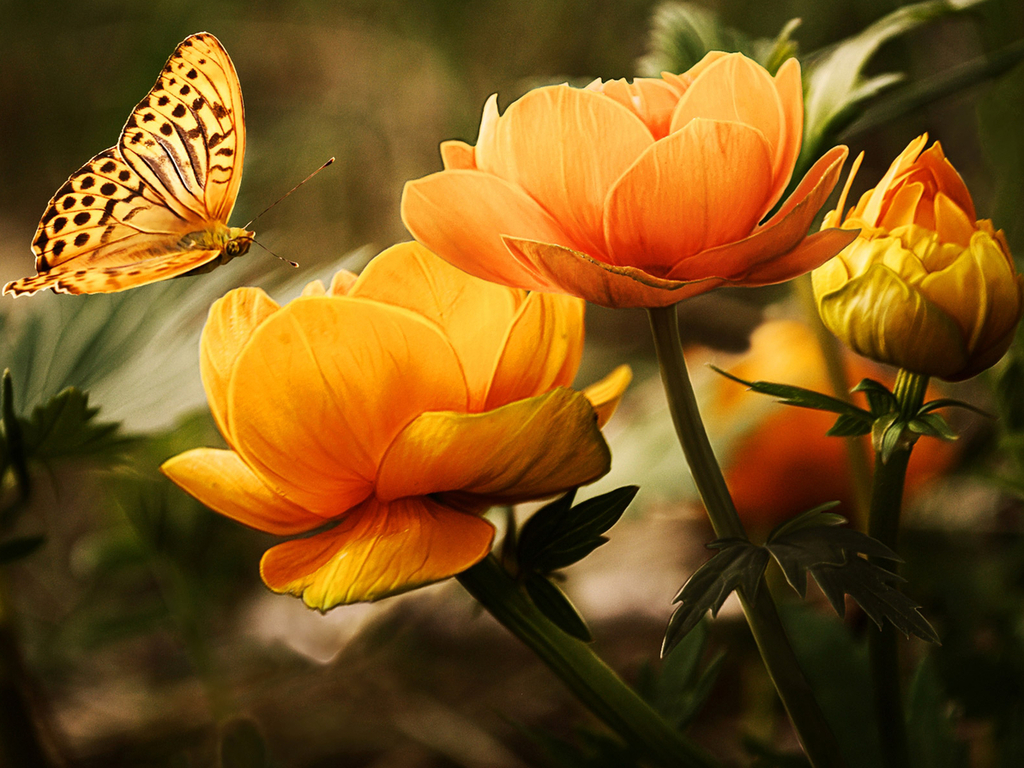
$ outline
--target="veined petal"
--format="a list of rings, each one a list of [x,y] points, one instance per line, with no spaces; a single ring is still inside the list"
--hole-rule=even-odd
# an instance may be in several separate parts
[[[697,252],[743,239],[756,227],[772,187],[770,150],[764,138],[756,129],[738,123],[696,118],[647,150],[609,192],[605,217],[605,233],[612,264],[638,267],[658,277],[668,277],[674,265]]]
[[[584,334],[583,319],[585,304],[581,299],[561,294],[530,293],[509,326],[507,335],[493,371],[484,409],[489,410],[546,392],[556,387],[570,385],[577,371],[583,350]]]
[[[631,84],[622,79],[592,83],[588,88],[603,94],[621,104],[639,117],[656,140],[664,137],[669,133],[674,110],[680,98],[677,90],[660,78],[635,78]]]
[[[456,140],[449,140],[441,143],[440,150],[444,170],[465,169],[476,169],[475,150],[473,146],[465,142]]]
[[[393,246],[370,261],[349,295],[403,307],[437,324],[454,348],[465,373],[470,392],[470,411],[482,410],[502,342],[527,295],[524,291],[480,280],[450,265],[418,243],[407,242]]]
[[[372,497],[348,514],[337,527],[307,538],[293,540],[273,547],[264,554],[260,565],[262,579],[273,591],[300,596],[309,607],[325,611],[337,605],[376,600],[450,577],[476,564],[488,554],[494,534],[494,527],[478,517],[451,509],[428,498],[401,499],[386,505]]]
[[[944,154],[940,142],[936,141],[932,146],[922,152],[917,162],[925,168],[929,170],[935,179],[939,190],[953,201],[965,214],[973,227],[977,219],[976,213],[971,195],[962,178]]]
[[[955,243],[967,248],[976,229],[966,213],[949,197],[940,191],[934,198],[934,207],[935,229],[941,241],[947,243]]]
[[[326,519],[292,503],[269,488],[233,451],[204,448],[198,448],[173,457],[161,465],[161,471],[177,485],[214,511],[255,529],[278,535],[292,535],[308,531],[324,524]]]
[[[582,393],[587,398],[597,415],[598,426],[603,427],[610,419],[616,410],[621,399],[632,379],[632,371],[628,365],[621,365],[601,380],[585,388]]]
[[[270,487],[296,504],[315,512],[329,514],[356,505],[370,494],[380,458],[397,434],[420,413],[432,410],[464,410],[467,405],[466,383],[454,350],[436,326],[407,310],[359,298],[298,298],[263,322],[239,357],[228,387],[230,425],[238,453]]]
[[[791,178],[802,145],[804,111],[802,82],[800,64],[796,58],[789,58],[778,70],[773,80],[781,102],[783,114],[783,128],[773,167],[774,188],[768,207],[768,211],[780,199]]]
[[[668,306],[682,300],[711,290],[723,284],[721,279],[709,277],[687,282],[666,279],[655,277],[638,268],[608,265],[582,253],[553,244],[506,237],[503,241],[517,260],[530,266],[561,291],[599,305],[613,308],[630,307],[655,307]]]
[[[598,428],[593,408],[582,394],[561,387],[541,396],[523,400],[480,414],[444,412],[423,413],[398,436],[382,461],[375,494],[384,501],[405,497],[456,491],[482,496],[496,503],[539,498],[591,481],[609,471],[611,454]]]
[[[571,241],[551,215],[519,188],[497,177],[478,171],[456,171],[439,172],[405,184],[401,204],[401,213],[404,224],[418,241],[456,267],[484,280],[529,290],[551,290],[552,286],[512,258],[500,239],[505,234],[568,245]]]
[[[571,240],[565,244],[600,257],[603,253],[602,212],[607,193],[615,182],[655,140],[638,116],[614,100],[592,91],[563,85],[534,89],[510,106],[496,124],[493,144],[478,143],[476,155],[478,167],[518,186],[550,213]],[[505,229],[502,234],[551,241],[535,233]]]
[[[856,239],[857,231],[837,228],[832,228],[808,235],[790,250],[757,262],[743,275],[732,277],[728,281],[747,286],[769,285],[787,281],[814,270],[838,254]]]
[[[257,327],[281,307],[259,288],[246,287],[233,290],[215,302],[211,307],[200,339],[200,372],[210,409],[219,430],[230,445],[233,440],[228,425],[228,383],[237,358]]]
[[[332,278],[328,293],[330,296],[339,297],[347,295],[359,277],[356,274],[347,270],[339,270]]]

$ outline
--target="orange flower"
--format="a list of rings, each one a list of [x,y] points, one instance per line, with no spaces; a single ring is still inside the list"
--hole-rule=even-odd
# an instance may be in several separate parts
[[[592,398],[567,388],[578,367],[583,341],[583,302],[562,296],[531,294],[486,283],[457,271],[414,242],[393,247],[373,260],[359,278],[342,271],[327,292],[316,282],[298,299],[281,308],[258,288],[235,289],[213,305],[201,341],[201,371],[211,411],[231,450],[195,449],[168,460],[161,468],[175,483],[218,512],[257,529],[279,535],[310,534],[272,547],[261,559],[261,576],[272,590],[301,596],[308,606],[324,610],[341,603],[373,600],[452,576],[480,561],[489,551],[495,529],[479,515],[491,505],[549,496],[604,475],[611,459],[598,427],[609,417],[630,378],[628,368],[619,369],[597,387]]]
[[[416,238],[454,265],[483,279],[526,289],[567,293],[610,307],[663,307],[723,285],[760,285],[783,281],[808,271],[835,254],[853,238],[852,233],[832,229],[805,237],[812,220],[835,186],[847,149],[837,146],[819,160],[771,220],[759,224],[779,200],[790,179],[800,149],[803,115],[802,88],[798,62],[790,59],[773,79],[761,66],[739,54],[712,52],[685,74],[594,83],[582,90],[564,85],[539,88],[525,95],[499,116],[495,95],[486,102],[476,147],[453,140],[440,145],[445,170],[406,184],[402,201],[403,221]]]

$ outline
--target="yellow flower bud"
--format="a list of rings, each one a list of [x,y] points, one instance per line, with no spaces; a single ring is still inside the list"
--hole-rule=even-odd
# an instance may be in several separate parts
[[[998,361],[1010,345],[1024,306],[1022,276],[1017,274],[1003,232],[995,230],[989,220],[977,220],[970,195],[960,176],[944,156],[938,141],[922,154],[927,135],[916,138],[894,162],[877,187],[864,194],[856,206],[843,218],[845,200],[861,158],[855,163],[836,210],[826,215],[824,227],[860,228],[860,236],[833,259],[812,272],[814,292],[822,320],[833,333],[860,355],[917,373],[954,381],[971,377]]]

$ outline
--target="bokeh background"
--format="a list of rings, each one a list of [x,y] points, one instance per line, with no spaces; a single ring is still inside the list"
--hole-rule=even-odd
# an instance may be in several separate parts
[[[218,444],[198,382],[197,339],[209,303],[233,286],[258,283],[282,299],[340,266],[356,270],[378,250],[408,237],[398,217],[402,183],[440,169],[438,142],[451,137],[474,142],[483,101],[497,91],[502,108],[536,84],[634,76],[650,45],[654,0],[409,0],[64,3],[0,0],[0,281],[33,273],[29,243],[49,197],[73,170],[115,141],[124,122],[178,41],[201,29],[217,34],[236,64],[245,98],[248,154],[232,225],[243,224],[333,154],[338,162],[254,226],[263,246],[302,265],[296,271],[259,249],[215,272],[113,297],[38,296],[0,302],[0,365],[12,368],[16,409],[24,413],[70,384],[87,389],[101,421],[119,421],[130,437],[117,463],[66,459],[34,470],[30,505],[18,520],[16,534],[46,536],[43,547],[0,572],[8,608],[0,641],[18,665],[3,683],[27,691],[50,764],[76,766],[213,766],[224,735],[255,746],[251,765],[414,767],[546,765],[552,764],[551,737],[583,745],[601,727],[573,702],[556,679],[451,583],[368,606],[341,607],[322,617],[261,587],[256,565],[269,539],[221,519],[170,487],[155,470],[160,461],[186,448]],[[923,446],[916,454],[906,543],[911,590],[945,638],[928,671],[937,695],[947,702],[956,743],[927,766],[964,754],[976,766],[1022,765],[1024,721],[1024,530],[1020,501],[1024,383],[1016,348],[1000,370],[953,393],[1005,417],[957,421],[965,436],[957,446]],[[593,626],[598,650],[628,679],[641,682],[654,668],[673,593],[705,556],[703,543],[710,539],[667,417],[643,312],[589,310],[584,385],[625,360],[637,379],[608,432],[616,462],[591,493],[637,482],[642,492],[607,544],[570,572],[566,588]],[[839,442],[820,437],[828,422],[780,407],[693,366],[713,438],[750,525],[762,531],[787,516],[837,497],[855,520],[857,504]],[[854,194],[870,186],[910,139],[925,131],[940,141],[973,192],[979,213],[1004,228],[1016,255],[1024,252],[1024,70],[1021,65],[845,138],[853,152],[868,152]],[[695,361],[713,361],[749,377],[827,386],[801,302],[787,288],[718,292],[681,306],[682,329]],[[707,706],[690,727],[693,737],[739,765],[796,746],[743,626],[729,606],[712,628],[706,658],[728,648]],[[1024,3],[990,0],[901,36],[872,57],[868,72],[903,72],[910,84],[993,54],[1024,38]],[[749,37],[774,37],[792,17],[803,19],[793,35],[802,56],[848,38],[901,4],[879,0],[843,2],[724,0],[698,6]],[[866,620],[852,607],[844,626],[824,609],[792,606],[786,612],[807,666],[852,735],[869,715],[849,707],[849,691],[865,684],[856,664]],[[848,737],[860,765],[873,766],[875,745]],[[851,376],[892,376],[850,358]],[[915,664],[923,649],[911,644],[907,665]]]

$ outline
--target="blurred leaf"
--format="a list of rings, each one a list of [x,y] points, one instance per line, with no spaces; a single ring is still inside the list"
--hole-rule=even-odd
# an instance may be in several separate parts
[[[753,391],[777,397],[780,403],[784,404],[854,416],[863,419],[871,419],[871,413],[846,401],[811,390],[795,386],[762,381],[751,382],[733,375],[711,364],[708,366],[723,376],[746,386]]]
[[[1020,126],[1024,124],[1024,65],[1018,65],[999,80],[980,97],[977,110],[980,145],[987,161],[988,175],[992,180],[994,188],[990,198],[991,219],[1004,229],[1012,252],[1016,254],[1019,266],[1024,244],[1024,225],[1019,214],[1024,207],[1024,145],[1020,137]]]
[[[951,719],[946,712],[948,701],[944,693],[933,661],[926,656],[919,664],[911,680],[907,693],[907,733],[913,768],[968,768],[966,745],[956,737]]]
[[[924,403],[918,412],[919,416],[941,408],[952,407],[962,408],[988,418],[994,418],[991,414],[969,403],[960,400],[948,398],[941,398]]]
[[[848,414],[840,414],[836,421],[826,433],[827,436],[838,437],[850,437],[870,434],[872,429],[872,421],[868,418],[860,415]]]
[[[725,658],[724,652],[717,653],[703,668],[701,663],[705,654],[709,633],[707,621],[700,621],[695,628],[679,641],[663,661],[660,673],[654,681],[651,699],[652,705],[678,730],[684,730],[700,711],[711,692]]]
[[[220,746],[220,768],[269,768],[270,762],[267,748],[262,734],[257,724],[248,718],[240,717],[226,723],[222,728]]]
[[[13,538],[0,542],[0,565],[4,565],[27,557],[40,548],[46,541],[46,537],[43,535],[28,536]]]
[[[569,635],[585,642],[593,641],[593,637],[585,621],[563,591],[547,577],[534,573],[527,577],[524,583],[525,588],[535,606],[550,620]]]
[[[571,491],[537,511],[524,524],[519,534],[517,556],[520,569],[526,573],[546,573],[560,569],[579,561],[608,540],[602,534],[615,524],[638,492],[638,486],[626,486],[571,506],[576,491]]]
[[[743,736],[742,741],[743,748],[755,759],[751,766],[755,768],[812,768],[808,760],[803,756],[798,754],[781,752],[772,745],[748,736]]]
[[[100,408],[88,406],[89,395],[73,388],[69,388],[51,398],[48,402],[35,407],[29,419],[20,419],[26,455],[30,458],[43,461],[74,457],[88,457],[93,458],[108,457],[123,451],[129,441],[118,435],[119,424],[94,420]]]
[[[662,645],[662,657],[666,656],[700,621],[709,610],[715,616],[731,593],[737,588],[741,589],[749,600],[755,600],[762,575],[769,559],[769,554],[765,549],[742,539],[720,539],[709,543],[707,547],[719,550],[716,554],[693,573],[676,596],[674,602],[681,603],[670,619]]]
[[[873,417],[878,418],[898,410],[898,402],[894,394],[882,383],[866,377],[853,388],[852,392],[863,392],[868,400],[870,412]]]
[[[542,728],[522,725],[517,725],[521,732],[542,750],[547,763],[555,768],[639,768],[648,763],[642,762],[629,746],[606,735],[581,728],[575,730],[582,744],[577,745],[557,736]]]

